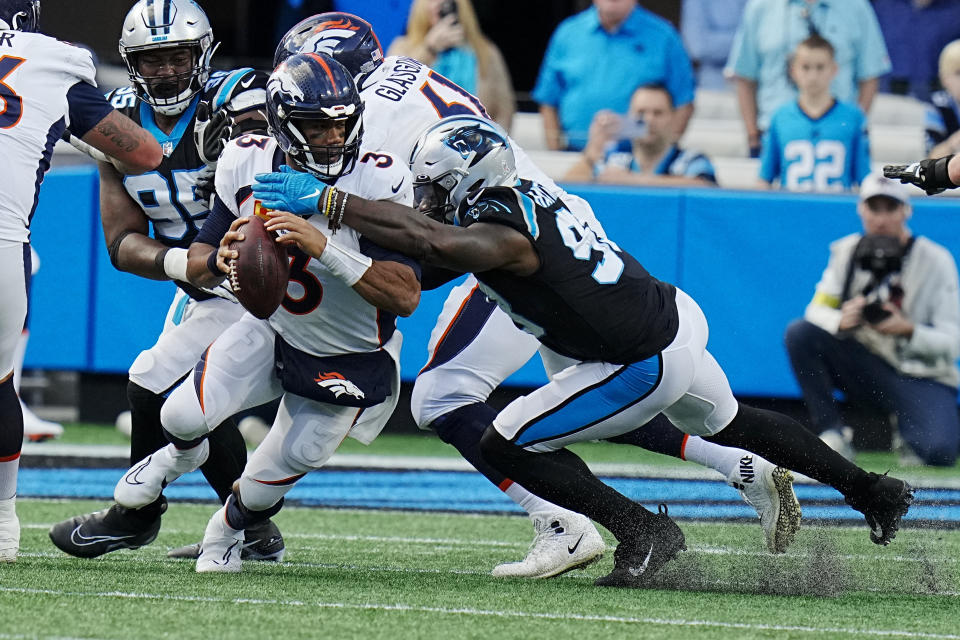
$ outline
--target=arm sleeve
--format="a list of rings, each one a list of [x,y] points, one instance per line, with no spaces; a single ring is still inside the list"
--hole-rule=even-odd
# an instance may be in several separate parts
[[[954,362],[960,355],[960,292],[958,292],[958,277],[956,264],[949,254],[944,253],[936,259],[933,269],[937,272],[938,286],[932,297],[933,313],[929,323],[916,323],[913,334],[907,345],[907,353],[922,356],[942,356]]]
[[[111,106],[99,90],[85,81],[80,81],[73,85],[67,92],[69,127],[71,134],[78,137],[82,137],[113,110]]]
[[[852,251],[844,248],[848,245],[836,242],[831,245],[831,253],[828,264],[816,286],[814,297],[806,308],[804,316],[806,320],[832,334],[836,334],[839,329],[844,280]]]
[[[693,102],[694,96],[695,83],[692,65],[689,57],[678,34],[672,31],[669,43],[669,49],[667,53],[668,64],[666,81],[668,90],[672,96],[675,106],[681,107]]]
[[[871,4],[864,0],[858,0],[861,5],[863,35],[860,48],[857,54],[856,67],[856,81],[862,81],[876,78],[889,72],[892,67],[876,14]]]
[[[219,196],[215,196],[214,205],[211,211],[193,242],[207,244],[215,247],[219,246],[220,241],[229,229],[230,226],[237,217],[226,205]]]
[[[759,76],[760,60],[757,42],[757,35],[758,22],[757,15],[759,6],[756,0],[751,0],[745,8],[742,21],[735,35],[732,47],[729,55],[725,73],[756,81]]]
[[[538,103],[556,107],[559,102],[562,90],[562,86],[558,62],[563,56],[559,39],[563,25],[562,24],[550,39],[537,79],[536,84],[531,94],[532,98]]]

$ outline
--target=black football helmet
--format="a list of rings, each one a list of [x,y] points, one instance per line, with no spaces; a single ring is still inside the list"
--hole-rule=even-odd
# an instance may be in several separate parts
[[[0,30],[15,30],[25,32],[35,32],[39,30],[40,0],[0,0]]]
[[[324,53],[331,56],[349,70],[354,77],[371,72],[381,64],[384,56],[382,47],[371,25],[357,16],[343,12],[327,12],[308,17],[290,29],[282,38],[275,52],[274,61],[275,67],[291,56],[300,53]]]
[[[305,170],[323,180],[329,181],[350,173],[356,164],[363,133],[362,114],[364,107],[352,75],[345,67],[325,53],[295,54],[278,66],[268,79],[266,106],[269,132],[277,141],[281,149],[288,154]],[[343,143],[338,145],[311,145],[303,129],[305,121],[337,122],[343,121],[345,130]]]

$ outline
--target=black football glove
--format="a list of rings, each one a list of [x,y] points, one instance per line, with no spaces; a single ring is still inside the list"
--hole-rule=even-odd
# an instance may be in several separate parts
[[[206,164],[215,166],[218,158],[227,142],[232,139],[239,130],[232,116],[223,108],[211,112],[211,105],[207,102],[201,101],[197,106],[196,116],[194,126],[194,136],[196,147],[201,158]]]
[[[212,197],[215,193],[215,176],[216,170],[215,166],[207,165],[197,175],[194,190],[197,199],[208,204],[208,209],[212,209]]]
[[[953,155],[937,159],[928,159],[908,165],[885,165],[883,169],[884,176],[891,179],[898,179],[901,183],[917,185],[929,195],[934,195],[948,189],[958,187],[950,180],[947,167]]]

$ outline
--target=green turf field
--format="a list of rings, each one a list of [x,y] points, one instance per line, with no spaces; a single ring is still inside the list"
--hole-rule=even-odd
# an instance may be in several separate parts
[[[496,563],[522,557],[532,532],[526,518],[518,517],[287,508],[275,518],[285,535],[289,556],[284,564],[247,563],[240,575],[196,575],[191,562],[165,559],[165,549],[197,540],[213,505],[173,504],[164,519],[164,529],[155,544],[137,551],[122,551],[91,561],[66,557],[51,546],[45,532],[54,521],[102,506],[98,503],[24,500],[17,504],[23,526],[22,555],[16,564],[0,566],[0,638],[485,638],[887,638],[959,638],[960,602],[960,532],[904,530],[889,548],[869,544],[866,528],[803,529],[790,553],[778,558],[765,553],[754,525],[683,523],[689,549],[660,573],[657,590],[614,590],[594,587],[591,580],[612,568],[612,552],[591,568],[547,581],[497,580],[486,574]]]
[[[286,539],[288,558],[283,564],[247,563],[240,575],[196,575],[191,561],[167,560],[166,549],[197,541],[215,505],[172,503],[158,541],[144,550],[116,552],[96,560],[79,560],[63,555],[47,540],[47,528],[61,519],[105,506],[100,502],[22,500],[17,503],[23,529],[20,560],[0,567],[0,638],[203,638],[385,638],[500,639],[677,638],[683,639],[824,638],[960,638],[960,530],[905,529],[888,548],[870,544],[866,527],[806,526],[787,555],[774,557],[765,552],[758,525],[682,522],[689,548],[659,574],[653,589],[641,590],[600,589],[591,581],[612,569],[612,537],[605,558],[587,569],[547,581],[501,580],[487,574],[496,563],[522,559],[533,532],[525,517],[506,516],[286,508],[275,518]],[[456,456],[456,451],[432,437],[387,435],[367,448],[347,440],[343,453]],[[629,447],[586,443],[576,448],[588,461],[681,464]],[[76,443],[123,444],[127,441],[111,429],[70,425],[62,441]],[[895,466],[890,455],[869,454],[860,462],[881,471]],[[934,470],[928,473],[956,475],[954,470]]]

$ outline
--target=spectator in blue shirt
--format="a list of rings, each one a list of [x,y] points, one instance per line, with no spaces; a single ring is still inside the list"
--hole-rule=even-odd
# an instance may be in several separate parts
[[[632,96],[629,110],[625,116],[606,110],[598,113],[591,124],[589,140],[580,159],[567,173],[565,180],[580,182],[594,181],[607,184],[677,186],[716,186],[715,171],[709,159],[701,153],[683,150],[677,146],[674,120],[677,116],[670,94],[662,85],[647,85],[637,89]]]
[[[856,102],[864,112],[868,111],[877,90],[878,78],[891,68],[885,44],[873,9],[867,0],[749,0],[728,61],[726,73],[733,76],[752,156],[758,153],[762,132],[768,127],[774,111],[782,104],[796,98],[796,92],[787,75],[788,57],[800,42],[815,32],[829,40],[834,47],[838,71],[832,85],[833,95],[843,102]]]
[[[691,64],[678,33],[668,22],[639,7],[636,0],[593,0],[592,7],[563,21],[552,35],[532,96],[540,105],[548,148],[582,150],[587,141],[590,123],[597,112],[606,108],[619,113],[626,113],[633,89],[644,84],[661,83],[668,89],[678,109],[676,121],[678,134],[683,132],[693,112],[694,82]]]
[[[795,191],[831,191],[848,190],[870,173],[869,145],[865,117],[857,106],[838,101],[831,91],[831,83],[837,72],[832,44],[819,35],[812,35],[798,45],[790,64],[790,74],[799,91],[797,100],[782,106],[775,112],[763,143],[760,177],[763,186],[769,186],[777,180],[784,189]]]
[[[925,129],[928,158],[938,158],[960,152],[960,40],[956,40],[945,46],[939,57],[939,77],[943,90],[934,93],[931,97],[931,103],[927,108]]]
[[[723,71],[747,0],[683,0],[681,23],[681,32],[684,44],[693,62],[696,74],[697,87],[702,89],[719,90],[729,89]]]
[[[960,3],[955,0],[873,0],[873,5],[889,51],[892,67],[888,76],[880,79],[880,90],[911,95],[922,100],[928,100],[935,87],[937,62],[940,52],[949,42],[960,37]]]

